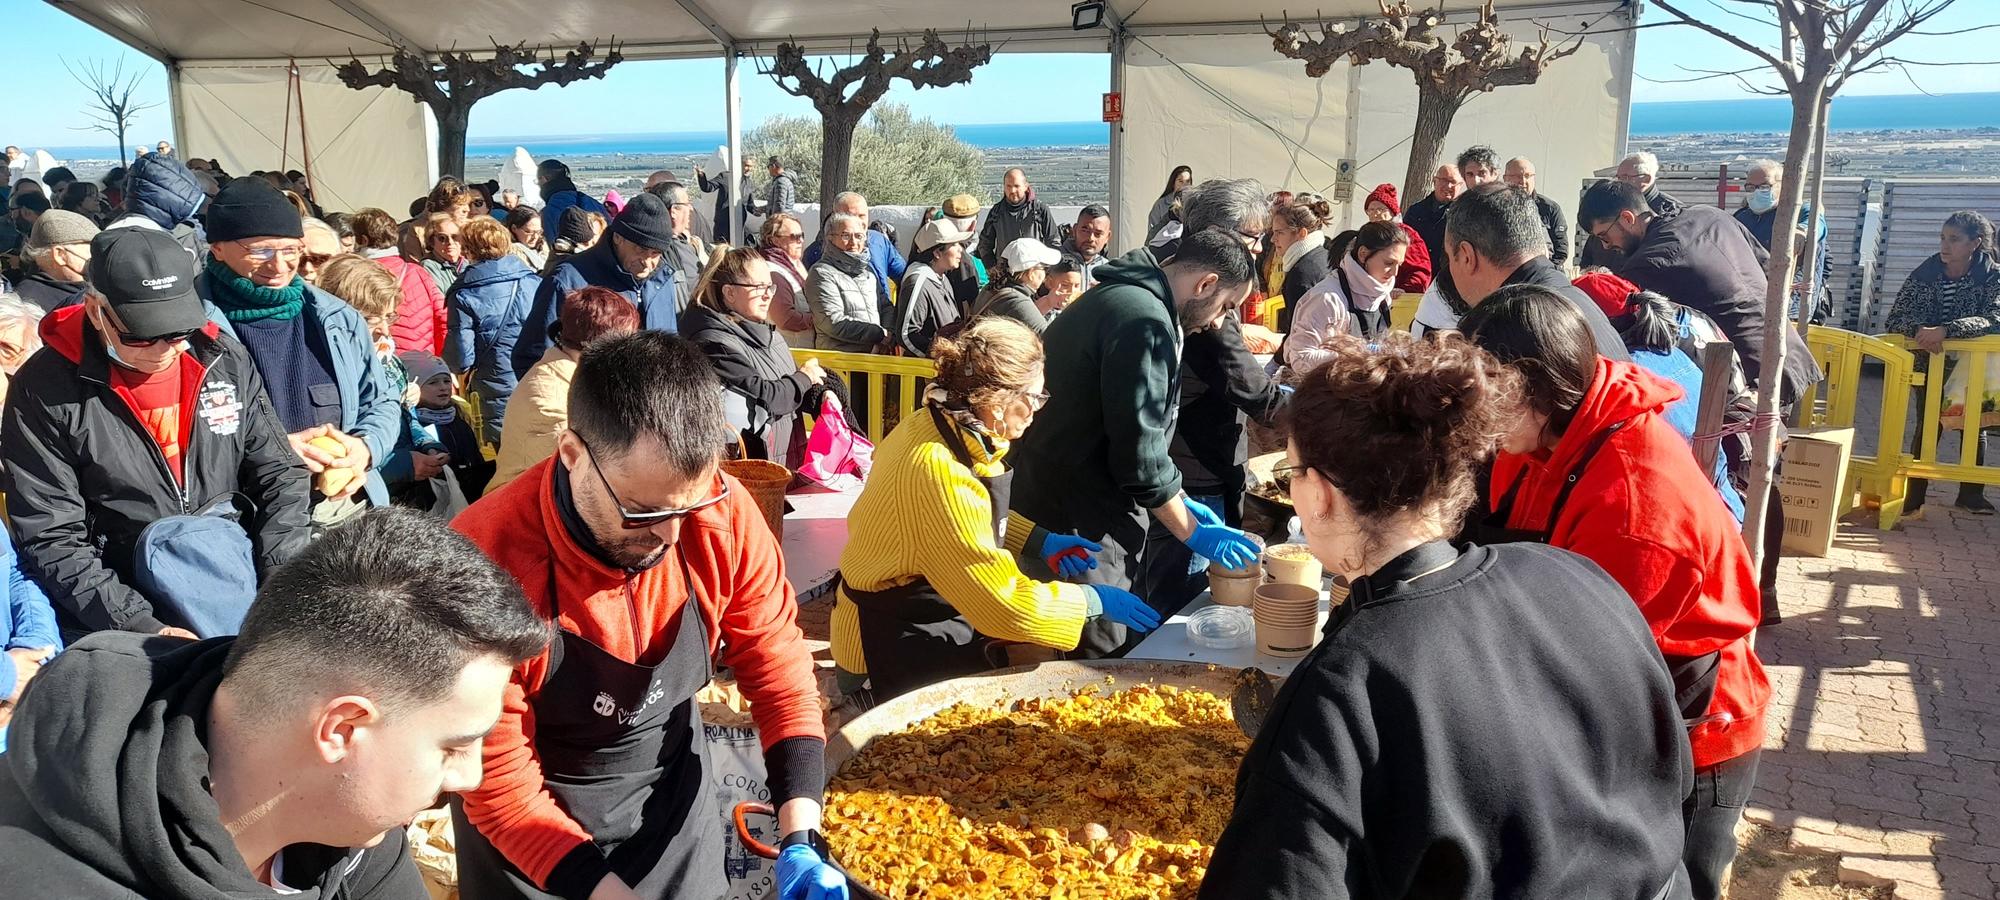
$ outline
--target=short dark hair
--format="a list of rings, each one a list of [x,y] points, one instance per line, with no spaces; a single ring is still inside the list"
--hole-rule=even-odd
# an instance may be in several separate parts
[[[521,203],[508,212],[505,223],[510,229],[523,227],[533,221],[538,220],[541,216],[541,212],[525,203]]]
[[[693,341],[663,332],[646,330],[594,342],[581,355],[568,395],[570,428],[577,432],[599,459],[617,459],[644,437],[658,438],[666,450],[665,462],[681,478],[697,478],[719,462],[728,429],[720,406],[720,383],[704,352]]]
[[[1081,208],[1078,218],[1078,222],[1101,218],[1109,218],[1112,213],[1104,206],[1092,204]]]
[[[72,171],[67,166],[56,166],[45,171],[42,180],[44,185],[59,183],[73,182],[77,180]]]
[[[1577,217],[1578,225],[1588,232],[1598,224],[1617,217],[1622,211],[1637,214],[1649,212],[1650,208],[1643,191],[1637,187],[1617,180],[1606,179],[1598,181],[1585,191],[1580,204]]]
[[[551,158],[540,161],[537,168],[538,174],[569,176],[570,172],[569,166],[557,159]]]
[[[1065,252],[1057,263],[1047,266],[1045,272],[1045,277],[1052,278],[1056,276],[1082,272],[1083,268],[1081,261],[1072,254]]]
[[[401,508],[373,510],[329,532],[271,574],[257,595],[228,654],[223,676],[268,711],[281,708],[310,690],[347,684],[387,705],[422,705],[440,700],[451,691],[456,674],[475,659],[492,655],[512,666],[544,652],[551,638],[551,625],[530,605],[517,581],[467,539],[434,517]]]
[[[671,205],[671,195],[675,190],[686,192],[686,187],[681,182],[670,180],[664,180],[644,189],[644,193],[650,193]]]
[[[1234,287],[1250,283],[1255,275],[1256,263],[1238,234],[1221,228],[1210,228],[1185,235],[1170,262],[1174,265],[1191,267],[1197,270],[1217,274],[1223,287]]]
[[[1497,154],[1489,145],[1473,145],[1460,153],[1456,159],[1456,167],[1462,171],[1471,163],[1480,163],[1490,170],[1499,170]]]
[[[782,163],[780,157],[773,155],[767,158],[767,166],[774,167],[778,167],[782,168]]]
[[[51,209],[50,203],[46,194],[42,192],[31,192],[27,193],[16,193],[10,200],[11,205],[17,209],[26,209],[37,214],[46,213]]]
[[[1468,243],[1484,258],[1498,264],[1548,253],[1547,235],[1533,197],[1520,189],[1498,182],[1481,185],[1464,193],[1452,203],[1446,222],[1446,255],[1456,243]]]
[[[1485,298],[1459,321],[1459,330],[1484,350],[1520,372],[1524,380],[1527,406],[1551,418],[1551,426],[1559,433],[1565,430],[1592,384],[1597,370],[1598,350],[1589,327],[1574,303],[1539,285],[1519,284],[1504,287]]]

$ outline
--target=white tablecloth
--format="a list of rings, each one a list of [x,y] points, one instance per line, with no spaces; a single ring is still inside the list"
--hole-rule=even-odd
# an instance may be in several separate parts
[[[1303,658],[1279,658],[1259,653],[1254,643],[1235,649],[1223,650],[1196,645],[1188,639],[1186,623],[1191,614],[1213,605],[1209,593],[1204,592],[1180,614],[1174,616],[1127,654],[1127,659],[1150,659],[1178,662],[1206,662],[1229,668],[1239,669],[1253,666],[1275,676],[1288,676]],[[1317,628],[1323,630],[1328,618],[1325,596],[1323,593]]]
[[[839,559],[848,538],[847,517],[859,493],[857,489],[845,492],[813,491],[788,494],[787,499],[794,510],[786,516],[782,547],[788,578],[800,600],[812,599],[829,588],[838,569]]]

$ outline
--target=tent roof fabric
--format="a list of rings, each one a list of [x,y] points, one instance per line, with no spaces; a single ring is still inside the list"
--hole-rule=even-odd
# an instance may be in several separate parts
[[[873,0],[867,3],[814,0],[595,0],[554,4],[543,0],[461,0],[449,3],[411,3],[406,0],[109,0],[48,0],[52,5],[165,62],[339,59],[386,54],[400,44],[430,52],[460,48],[484,48],[491,42],[541,44],[616,37],[632,59],[720,55],[724,39],[744,52],[757,52],[789,39],[828,53],[859,45],[873,27],[890,34],[910,34],[932,27],[947,34],[970,29],[1012,49],[1103,51],[1108,31],[1072,32],[1069,0],[1021,0],[996,7],[986,0]],[[1209,0],[1111,0],[1107,17],[1136,32],[1173,33],[1194,26],[1229,25],[1247,31],[1264,19],[1278,22],[1295,3],[1252,0],[1221,5]],[[1631,0],[1497,0],[1498,9],[1520,15],[1575,13],[1582,7],[1617,9]],[[1376,0],[1315,0],[1313,12],[1328,19],[1347,20],[1380,13]],[[1482,6],[1480,0],[1438,0],[1451,17],[1469,16]]]

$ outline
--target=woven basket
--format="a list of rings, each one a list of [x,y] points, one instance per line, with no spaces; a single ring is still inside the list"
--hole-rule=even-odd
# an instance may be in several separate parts
[[[750,459],[724,460],[721,468],[740,482],[756,500],[774,536],[782,539],[786,490],[794,475],[787,467],[767,460]]]

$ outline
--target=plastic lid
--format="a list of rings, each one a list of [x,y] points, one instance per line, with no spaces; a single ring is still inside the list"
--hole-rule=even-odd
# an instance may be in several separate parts
[[[1195,645],[1215,649],[1236,649],[1251,646],[1254,642],[1255,625],[1252,611],[1243,607],[1211,606],[1191,614],[1186,624],[1188,640]]]

